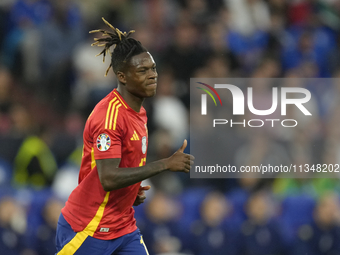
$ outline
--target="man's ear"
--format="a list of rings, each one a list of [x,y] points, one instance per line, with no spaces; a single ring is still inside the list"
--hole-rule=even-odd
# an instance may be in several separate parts
[[[126,75],[121,71],[117,71],[116,75],[120,83],[125,85],[126,83]]]

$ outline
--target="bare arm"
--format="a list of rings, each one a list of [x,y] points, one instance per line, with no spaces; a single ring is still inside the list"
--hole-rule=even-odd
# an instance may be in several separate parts
[[[144,180],[160,173],[167,170],[178,172],[184,172],[188,173],[190,170],[190,165],[193,164],[194,157],[191,155],[183,153],[187,143],[186,139],[183,144],[179,150],[174,153],[171,157],[150,163],[146,165],[141,167],[125,168],[119,168],[120,159],[106,159],[96,160],[97,167],[100,181],[105,191],[109,191],[118,189],[126,187]]]
[[[126,187],[133,184],[137,183],[145,179],[149,178],[166,170],[167,170],[166,163],[164,160],[161,160],[147,164],[141,167],[127,168],[119,168],[120,159],[102,159],[96,161],[99,177],[102,185],[105,191],[109,191]]]

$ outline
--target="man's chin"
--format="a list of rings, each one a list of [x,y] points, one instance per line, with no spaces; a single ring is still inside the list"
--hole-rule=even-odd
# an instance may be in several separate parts
[[[156,95],[156,89],[152,91],[149,91],[145,94],[147,94],[146,98],[153,97]]]

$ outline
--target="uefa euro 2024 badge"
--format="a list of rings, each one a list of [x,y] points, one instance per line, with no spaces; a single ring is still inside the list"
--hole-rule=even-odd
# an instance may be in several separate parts
[[[143,136],[142,139],[142,151],[144,155],[146,152],[147,147],[146,142],[146,136]]]
[[[102,134],[100,134],[97,139],[97,147],[99,151],[106,151],[110,148],[111,144],[111,140],[109,136],[110,135],[108,135],[104,133]]]

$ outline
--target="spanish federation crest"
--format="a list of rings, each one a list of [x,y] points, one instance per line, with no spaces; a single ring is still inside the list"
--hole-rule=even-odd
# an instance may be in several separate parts
[[[142,151],[144,155],[146,152],[147,147],[146,143],[147,139],[146,136],[143,136],[142,139]]]
[[[111,140],[109,136],[110,135],[108,135],[104,133],[102,134],[100,134],[97,139],[97,147],[99,151],[106,151],[110,148],[111,144]]]

